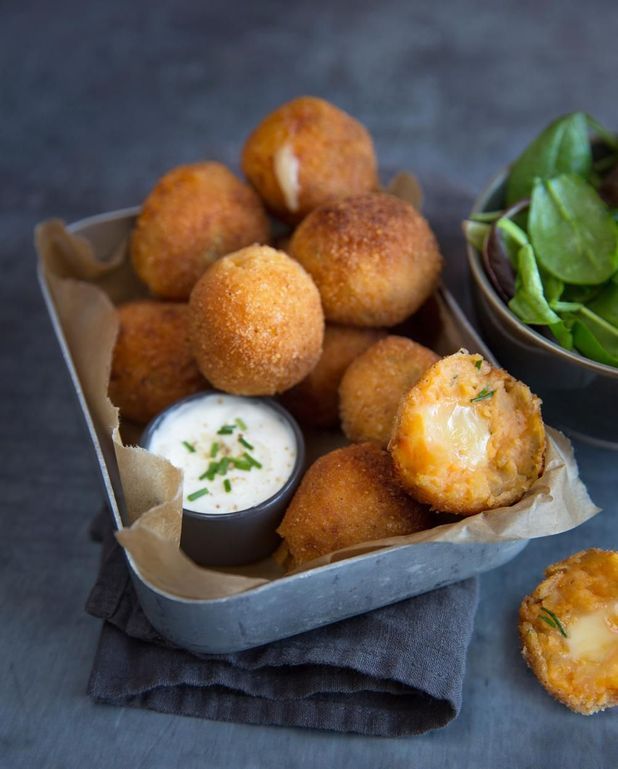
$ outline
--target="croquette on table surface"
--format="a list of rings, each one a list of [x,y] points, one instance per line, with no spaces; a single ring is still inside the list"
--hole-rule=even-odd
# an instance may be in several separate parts
[[[576,712],[589,714],[618,704],[618,552],[591,548],[572,555],[546,568],[545,579],[522,602],[520,609],[520,634],[524,658],[550,694]],[[575,633],[576,624],[600,611],[613,637],[613,643],[599,647],[590,645],[590,630],[585,633],[585,650],[582,656],[576,645],[571,648],[570,640]],[[602,634],[599,640],[607,643],[606,635]]]

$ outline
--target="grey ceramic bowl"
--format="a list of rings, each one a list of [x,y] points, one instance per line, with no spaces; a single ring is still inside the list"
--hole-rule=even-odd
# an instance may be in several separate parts
[[[183,508],[181,548],[197,564],[211,566],[239,566],[260,560],[271,554],[281,541],[276,530],[300,481],[305,466],[305,447],[302,432],[293,417],[273,399],[263,397],[252,399],[262,401],[285,419],[294,433],[297,449],[296,460],[291,474],[285,484],[271,497],[251,508],[227,513],[201,513]],[[163,411],[148,424],[140,440],[141,447],[148,449],[153,435],[160,424],[170,413],[188,402],[219,395],[217,390],[206,390],[178,401]]]
[[[480,254],[469,244],[467,250],[472,282],[475,307],[482,332],[499,363],[515,376],[528,384],[543,400],[543,414],[545,421],[589,442],[609,448],[618,449],[618,369],[588,359],[573,351],[566,350],[517,318],[495,291],[484,269]],[[498,210],[504,207],[504,187],[508,171],[504,170],[488,185],[475,202],[472,213]]]

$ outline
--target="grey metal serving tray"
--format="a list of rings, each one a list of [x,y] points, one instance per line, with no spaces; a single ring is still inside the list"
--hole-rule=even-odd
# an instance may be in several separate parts
[[[221,653],[238,651],[268,643],[369,611],[452,583],[500,566],[522,551],[528,541],[511,541],[502,543],[426,543],[401,546],[362,555],[276,580],[244,593],[213,600],[192,600],[179,598],[157,589],[141,577],[129,555],[127,559],[133,583],[145,614],[160,634],[180,646],[195,652]],[[100,470],[106,496],[117,530],[126,520],[123,495],[111,437],[96,425],[85,397],[43,272],[39,268],[39,280],[44,299],[82,410]],[[102,259],[128,236],[139,208],[132,208],[87,218],[72,224],[68,230],[87,239]],[[470,350],[480,352],[491,361],[493,357],[473,329],[448,291],[440,289],[442,299],[461,334],[461,344]]]

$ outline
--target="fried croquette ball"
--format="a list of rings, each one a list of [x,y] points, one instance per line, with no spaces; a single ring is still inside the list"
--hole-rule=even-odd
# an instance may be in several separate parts
[[[341,381],[340,390],[340,412],[343,431],[350,440],[358,442],[371,441],[385,448],[388,444],[399,405],[402,398],[428,368],[439,360],[439,356],[427,348],[407,338],[391,335],[371,346],[348,367]]]
[[[119,330],[113,354],[109,385],[109,397],[120,410],[122,417],[140,423],[146,423],[169,405],[182,398],[204,389],[207,385],[196,364],[191,351],[188,335],[188,308],[187,304],[142,300],[127,303],[118,307]]]
[[[361,326],[390,326],[399,323],[417,310],[436,288],[442,267],[442,259],[434,236],[425,219],[408,203],[384,192],[350,197],[323,205],[311,213],[294,232],[289,251],[312,276],[320,292],[326,319],[333,322]]]
[[[501,369],[495,369],[480,356],[461,351],[435,362],[401,401],[389,447],[402,483],[414,497],[440,511],[468,515],[517,502],[538,478],[543,467],[546,440],[539,399],[526,386]]]
[[[286,254],[267,246],[254,245],[222,258],[210,267],[195,286],[190,299],[190,333],[193,351],[199,368],[213,386],[229,393],[245,395],[270,395],[282,392],[298,383],[314,368],[321,354],[324,329],[324,319],[317,288],[303,268]]]
[[[324,336],[323,351],[318,363],[305,379],[282,395],[282,402],[303,425],[326,428],[337,426],[339,422],[339,399],[338,390],[343,375],[353,360],[385,335],[385,332],[377,329],[367,329],[331,324],[326,324]]]
[[[270,210],[285,221],[298,222],[315,208],[328,200],[378,189],[377,165],[373,144],[369,133],[357,120],[328,102],[314,97],[301,97],[283,105],[266,117],[246,140],[242,156],[242,169]]]
[[[291,561],[287,561],[293,568],[318,557],[349,546],[385,538],[407,535],[430,527],[435,522],[430,512],[407,495],[397,482],[390,457],[387,452],[372,444],[367,443],[348,446],[331,452],[319,458],[307,471],[286,512],[277,532],[284,538]]]
[[[221,256],[253,243],[267,243],[269,238],[269,223],[261,202],[255,192],[222,164],[213,161],[175,167],[160,179],[144,203],[131,237],[130,250],[135,272],[155,295],[166,299],[187,300],[193,287],[209,265]]]
[[[541,683],[549,693],[572,710],[587,715],[618,705],[618,552],[592,548],[575,554],[549,567],[545,572],[545,580],[521,603],[519,628],[523,656]]]

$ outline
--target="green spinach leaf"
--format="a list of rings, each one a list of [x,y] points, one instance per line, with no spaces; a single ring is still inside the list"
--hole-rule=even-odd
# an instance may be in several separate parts
[[[594,299],[588,303],[589,309],[618,329],[618,284],[611,280]]]
[[[539,271],[543,286],[544,296],[549,304],[560,299],[564,290],[565,286],[564,282],[544,270],[540,269]]]
[[[603,318],[581,303],[557,301],[552,304],[552,309],[560,314],[562,322],[572,338],[572,342],[578,351],[590,359],[613,366],[618,366],[618,330]],[[560,342],[560,335],[555,334]],[[558,329],[559,334],[563,331]]]
[[[498,211],[482,212],[472,213],[469,217],[471,221],[475,222],[484,223],[492,223],[498,219],[502,216],[503,212],[502,210]]]
[[[586,119],[590,128],[598,137],[601,141],[613,150],[618,150],[618,136],[605,128],[602,124],[589,114],[586,114]]]
[[[549,125],[527,148],[513,164],[506,186],[506,201],[508,206],[529,196],[533,187],[535,178],[548,179],[563,173],[571,172],[588,179],[592,166],[592,157],[588,132],[587,116],[580,111],[559,118]]]
[[[585,286],[565,285],[565,287],[561,298],[568,302],[574,302],[586,304],[595,298],[599,293],[602,287],[603,286]]]
[[[518,270],[519,252],[522,247],[530,244],[529,239],[524,229],[523,229],[511,219],[507,217],[502,217],[496,223],[496,229],[500,234],[504,248],[514,269]]]
[[[550,325],[560,323],[560,317],[552,310],[544,296],[543,286],[533,249],[529,244],[523,246],[518,253],[518,266],[515,285],[515,295],[509,302],[508,306],[524,323],[535,325]]]
[[[473,246],[476,250],[482,253],[486,240],[489,235],[491,228],[491,224],[480,222],[473,220],[465,220],[463,223],[463,227],[464,235],[468,243]]]
[[[593,188],[580,177],[574,174],[564,174],[554,179],[536,181],[532,195],[529,218],[529,231],[531,240],[540,264],[548,272],[566,283],[581,285],[596,285],[609,279],[618,265],[618,243],[616,226],[606,206]]]
[[[582,316],[577,319],[573,326],[573,341],[577,350],[590,359],[609,365],[618,367],[618,330],[609,330],[593,320]],[[609,329],[614,328],[609,325]]]
[[[572,350],[574,346],[573,335],[569,324],[563,319],[559,320],[561,321],[548,325],[557,342],[563,347],[569,350]]]

